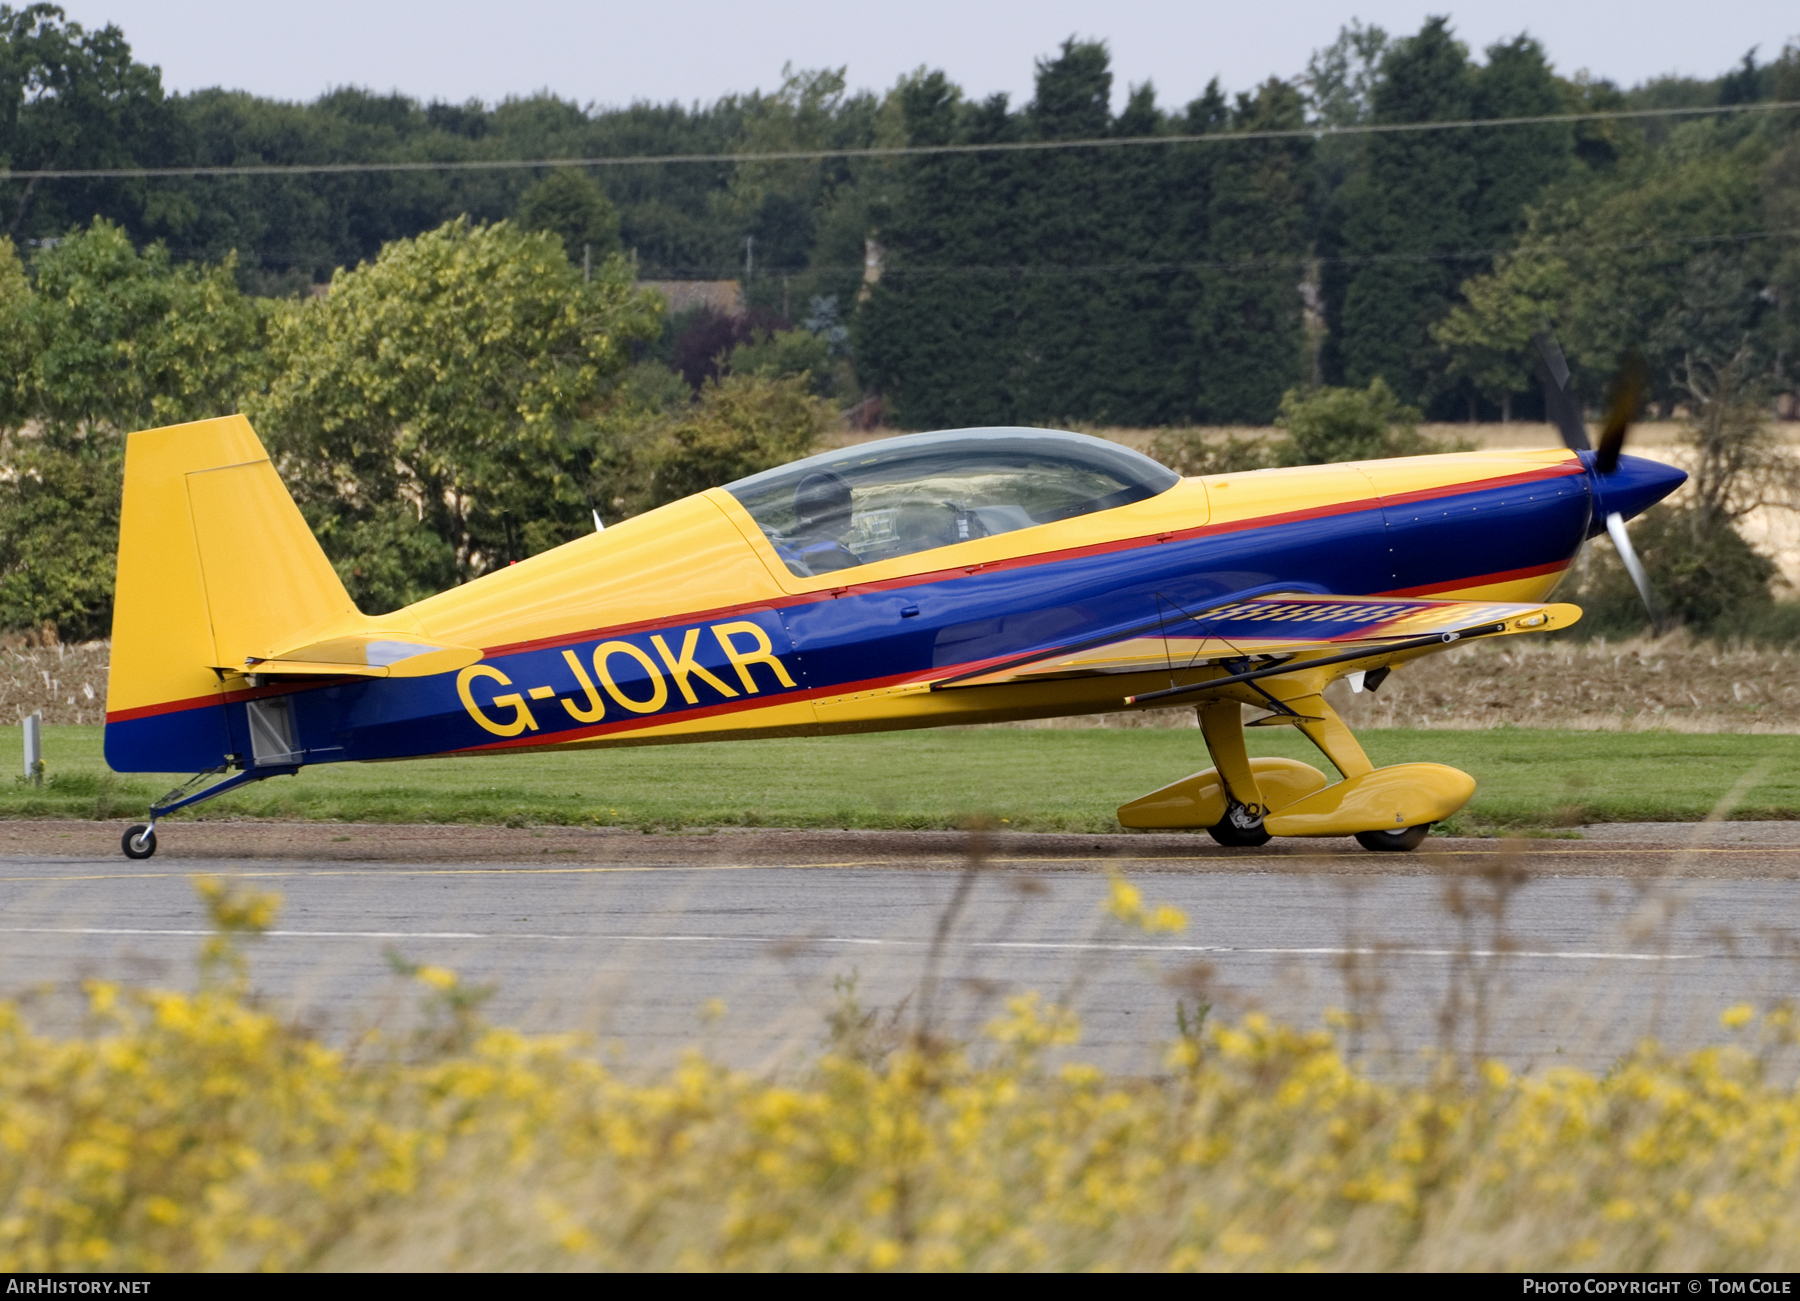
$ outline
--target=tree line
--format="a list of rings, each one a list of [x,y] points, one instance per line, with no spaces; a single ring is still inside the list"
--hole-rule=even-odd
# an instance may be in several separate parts
[[[1543,47],[1523,36],[1472,54],[1441,18],[1402,38],[1352,23],[1298,76],[1165,109],[1150,85],[1131,87],[1117,114],[1105,45],[1071,40],[1039,63],[1031,99],[972,98],[940,72],[920,71],[883,93],[849,92],[843,70],[786,73],[780,88],[698,104],[584,108],[546,93],[493,105],[428,103],[345,88],[300,105],[220,89],[171,96],[113,26],[89,32],[43,4],[0,10],[0,156],[12,170],[426,162],[1155,140],[1155,145],[615,167],[0,180],[0,624],[99,636],[107,626],[122,432],[241,409],[255,419],[352,591],[371,610],[400,604],[649,505],[799,454],[840,410],[878,398],[901,428],[1010,423],[1168,426],[1284,423],[1294,435],[1283,451],[1165,439],[1163,454],[1184,466],[1416,450],[1413,420],[1540,415],[1528,336],[1548,323],[1559,331],[1581,391],[1597,409],[1623,360],[1638,356],[1655,411],[1691,417],[1703,466],[1696,502],[1662,548],[1695,592],[1768,592],[1767,560],[1732,550],[1736,588],[1691,557],[1727,546],[1746,511],[1795,496],[1792,469],[1762,417],[1777,398],[1793,403],[1800,299],[1800,120],[1792,109],[1665,119],[1582,116],[1643,109],[1728,107],[1800,100],[1800,46],[1710,80],[1663,78],[1630,88],[1558,73]],[[637,281],[736,277],[750,312],[669,314]],[[1520,125],[1335,133],[1332,129],[1550,118]],[[1356,409],[1341,438],[1307,434]]]
[[[172,96],[113,26],[90,32],[41,4],[0,10],[0,153],[12,169],[456,162],[1205,136],[1205,143],[1046,152],[599,167],[588,175],[600,208],[539,214],[594,259],[626,249],[644,279],[745,278],[771,326],[797,326],[825,299],[852,339],[858,390],[882,393],[895,420],[910,426],[1029,420],[1147,425],[1268,422],[1294,383],[1387,384],[1434,419],[1538,413],[1520,332],[1538,315],[1557,322],[1581,384],[1596,397],[1626,345],[1655,351],[1656,401],[1676,406],[1686,352],[1750,343],[1763,390],[1791,392],[1800,307],[1800,154],[1793,111],[1702,118],[1577,120],[1580,113],[1800,100],[1800,45],[1709,80],[1663,77],[1632,88],[1557,72],[1540,43],[1523,36],[1471,53],[1442,18],[1401,39],[1353,22],[1297,75],[1230,96],[1215,82],[1188,105],[1164,108],[1151,85],[1131,87],[1118,113],[1106,47],[1072,40],[1038,63],[1032,99],[972,98],[940,72],[920,71],[881,94],[849,91],[843,70],[789,72],[779,88],[700,103],[585,108],[547,93],[492,104],[429,102],[344,87],[303,105],[218,89]],[[542,172],[426,170],[344,174],[13,180],[0,184],[0,221],[21,248],[106,218],[140,247],[159,242],[176,262],[234,262],[239,287],[255,295],[290,295],[460,215],[482,224],[524,215]],[[1263,139],[1259,132],[1550,116],[1571,120],[1487,128]],[[880,261],[879,281],[864,281],[868,253]]]
[[[157,69],[138,62],[117,26],[88,31],[51,4],[15,8],[0,5],[0,155],[11,170],[474,162],[487,160],[723,153],[791,147],[864,147],[879,143],[882,97],[846,93],[841,73],[795,73],[775,92],[724,96],[709,105],[639,104],[594,110],[544,92],[495,104],[431,102],[344,86],[303,105],[222,89],[166,94]],[[59,237],[99,215],[123,229],[137,246],[160,241],[178,261],[216,262],[236,252],[236,276],[249,292],[280,295],[328,281],[334,269],[374,257],[387,242],[420,234],[462,214],[484,224],[511,217],[542,172],[425,170],[318,175],[14,180],[0,184],[0,231],[21,245]],[[713,278],[742,272],[746,238],[754,239],[756,260],[776,274],[800,270],[821,253],[860,262],[862,232],[857,214],[833,212],[833,198],[848,169],[809,167],[773,176],[725,163],[607,169],[600,179],[616,215],[611,247],[595,247],[597,259],[623,242],[648,278]]]

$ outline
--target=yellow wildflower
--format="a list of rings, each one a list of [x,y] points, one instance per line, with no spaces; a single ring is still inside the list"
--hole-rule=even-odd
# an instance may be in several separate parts
[[[442,991],[454,989],[458,983],[458,977],[454,971],[438,966],[422,965],[413,973],[416,979],[429,987]]]

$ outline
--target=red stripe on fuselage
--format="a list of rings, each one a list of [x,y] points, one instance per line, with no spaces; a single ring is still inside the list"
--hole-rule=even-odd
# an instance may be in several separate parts
[[[1378,597],[1425,597],[1431,594],[1514,581],[1566,571],[1571,561],[1559,561],[1541,565],[1500,572],[1473,578],[1466,578],[1369,594]]]
[[[1533,471],[1447,488],[1441,487],[1425,489],[1379,498],[1383,506],[1396,506],[1438,499],[1468,490],[1486,491],[1533,482],[1586,474],[1585,466],[1564,464],[1552,467],[1547,471]]]
[[[335,685],[364,679],[359,675],[330,676],[318,675],[303,683],[288,683],[263,687],[227,690],[217,694],[183,699],[118,711],[109,711],[104,718],[107,723],[118,722],[278,695],[288,694],[314,686]]]
[[[188,698],[116,711],[108,711],[105,717],[107,723],[127,721],[220,704],[223,700],[219,694]]]

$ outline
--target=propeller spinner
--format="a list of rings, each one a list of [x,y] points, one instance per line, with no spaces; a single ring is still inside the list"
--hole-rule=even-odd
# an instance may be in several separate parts
[[[1607,480],[1618,474],[1623,446],[1640,402],[1644,385],[1645,367],[1641,357],[1632,353],[1616,377],[1598,452],[1593,451],[1579,404],[1569,386],[1570,373],[1560,346],[1549,330],[1532,335],[1549,419],[1556,426],[1566,446],[1577,453],[1594,452],[1590,468],[1595,480],[1597,506],[1605,508]],[[1616,510],[1604,512],[1605,528],[1634,583],[1649,616],[1654,633],[1660,636],[1666,629],[1665,615],[1627,533],[1623,512]]]

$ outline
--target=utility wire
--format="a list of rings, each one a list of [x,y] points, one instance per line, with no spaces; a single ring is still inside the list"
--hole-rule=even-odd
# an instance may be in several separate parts
[[[983,275],[1071,275],[1154,274],[1192,270],[1259,271],[1313,264],[1355,266],[1376,264],[1481,261],[1502,256],[1547,257],[1573,253],[1641,250],[1800,237],[1800,226],[1742,232],[1686,236],[1660,236],[1635,240],[1582,243],[1555,243],[1494,248],[1413,253],[1404,252],[1323,257],[1290,254],[1228,260],[1199,260],[1156,262],[1123,262],[1087,265],[1023,264],[1011,266],[949,265],[912,267],[903,263],[883,268],[883,276]],[[860,270],[860,265],[804,269],[843,272]]]
[[[1544,257],[1590,252],[1625,251],[1800,238],[1800,226],[1688,236],[1655,236],[1637,240],[1555,243],[1422,253],[1392,253],[1328,256],[1293,253],[1225,260],[1126,261],[1089,264],[952,264],[890,265],[883,268],[882,277],[968,277],[1154,275],[1198,270],[1253,272],[1311,265],[1354,266],[1399,263],[1482,261],[1501,256]],[[771,269],[769,275],[832,274],[861,274],[865,269],[861,262]],[[719,273],[720,267],[682,267],[653,265],[645,279],[709,278]],[[290,259],[326,255],[324,250],[251,248],[247,251],[261,257],[285,256]],[[214,255],[216,250],[201,246],[180,246],[169,250],[179,257]]]
[[[1597,111],[1584,113],[1330,127],[1321,125],[1289,129],[1103,138],[706,154],[629,155],[538,159],[501,159],[299,164],[201,165],[172,167],[0,170],[0,180],[32,180],[185,177],[228,177],[416,172],[467,172],[579,167],[616,167],[679,164],[732,164],[1099,149],[1293,139],[1311,139],[1403,133],[1417,133],[1616,120],[1633,120],[1800,109],[1800,100],[1723,106]]]

